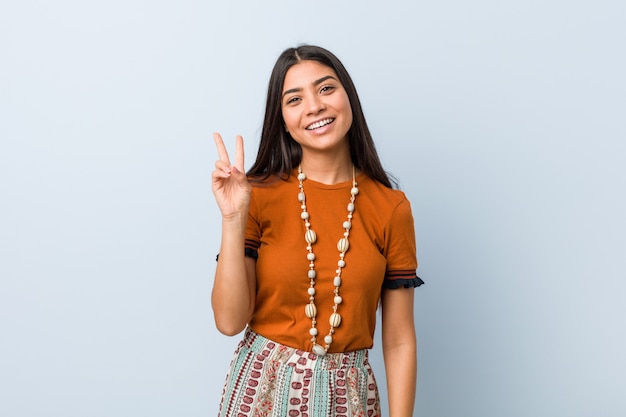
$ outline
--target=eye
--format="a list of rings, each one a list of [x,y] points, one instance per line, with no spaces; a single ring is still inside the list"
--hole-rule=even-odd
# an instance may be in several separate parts
[[[288,98],[286,102],[284,103],[287,105],[293,104],[299,101],[300,99],[299,97],[295,96]]]
[[[324,85],[320,90],[321,93],[326,93],[330,92],[336,88],[335,86],[331,85]]]

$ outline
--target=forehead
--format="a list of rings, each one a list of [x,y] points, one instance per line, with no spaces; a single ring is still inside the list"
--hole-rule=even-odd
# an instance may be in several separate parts
[[[331,76],[338,80],[338,76],[333,69],[316,61],[306,60],[290,67],[285,76],[285,79],[283,85],[283,91],[288,89],[305,87],[326,76]]]

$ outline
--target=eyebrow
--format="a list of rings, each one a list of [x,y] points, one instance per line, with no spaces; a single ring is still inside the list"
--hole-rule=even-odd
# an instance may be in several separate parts
[[[312,83],[313,87],[318,85],[329,79],[334,79],[332,80],[338,81],[335,77],[331,75],[327,75],[317,80]],[[297,92],[302,91],[302,90],[301,86],[296,88],[290,89],[283,92],[282,97],[283,97],[288,94]]]

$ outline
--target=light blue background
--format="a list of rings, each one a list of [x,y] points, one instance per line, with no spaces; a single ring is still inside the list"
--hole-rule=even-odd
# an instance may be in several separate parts
[[[239,338],[228,338],[216,332],[209,303],[219,237],[220,217],[210,191],[210,175],[216,155],[210,132],[220,131],[231,144],[235,134],[244,134],[249,166],[258,143],[267,83],[272,64],[283,49],[301,42],[320,44],[337,53],[353,76],[384,163],[398,178],[413,204],[421,275],[428,283],[416,292],[416,319],[419,342],[420,371],[415,415],[434,417],[626,416],[626,319],[624,262],[626,258],[626,116],[625,3],[620,1],[320,1],[223,2],[191,1],[21,1],[1,1],[0,21],[0,415],[10,417],[215,416],[228,363]],[[378,343],[372,355],[383,396],[386,388]]]

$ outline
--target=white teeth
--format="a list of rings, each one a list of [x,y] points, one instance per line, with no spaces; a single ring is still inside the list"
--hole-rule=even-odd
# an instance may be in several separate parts
[[[319,128],[328,124],[334,121],[334,119],[333,118],[329,118],[314,123],[306,127],[307,130],[311,130]]]

